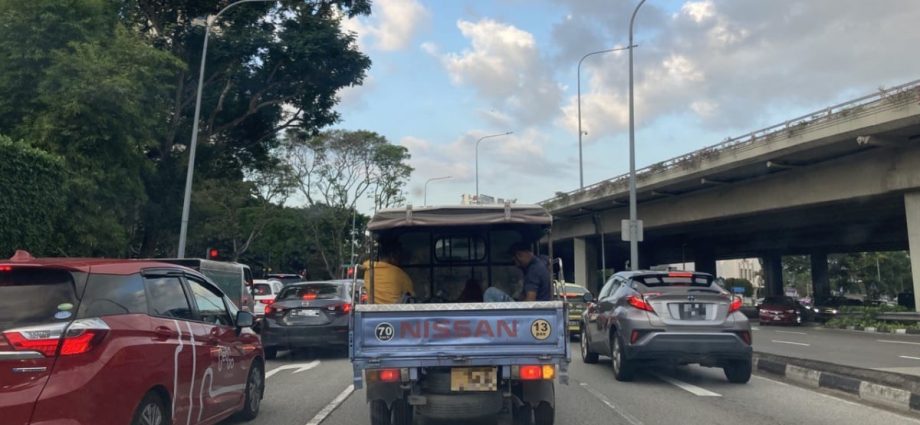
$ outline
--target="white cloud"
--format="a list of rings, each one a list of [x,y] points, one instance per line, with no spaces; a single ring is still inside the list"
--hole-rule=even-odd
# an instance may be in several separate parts
[[[343,19],[343,27],[358,34],[358,42],[362,49],[373,48],[383,51],[391,51],[400,50],[407,47],[421,27],[427,24],[430,17],[428,12],[423,5],[416,0],[374,0],[370,17],[361,17],[350,19]]]
[[[692,1],[684,3],[680,12],[690,17],[694,22],[699,23],[711,18],[715,15],[715,8],[713,2],[708,0],[706,1]]]
[[[461,20],[456,24],[464,38],[469,39],[470,47],[458,53],[441,53],[431,44],[424,44],[422,48],[440,59],[453,84],[469,86],[498,113],[493,115],[501,117],[512,117],[516,125],[523,126],[537,125],[548,122],[558,114],[562,89],[553,79],[551,65],[541,55],[533,35],[514,26],[489,19],[483,19],[476,22]]]

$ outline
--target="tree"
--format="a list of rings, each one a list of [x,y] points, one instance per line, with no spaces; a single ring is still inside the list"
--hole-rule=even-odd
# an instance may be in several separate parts
[[[339,120],[334,108],[339,90],[362,82],[371,61],[357,49],[354,34],[342,31],[340,17],[370,13],[369,0],[287,0],[276,2],[243,4],[225,13],[212,27],[203,92],[196,175],[204,179],[242,179],[252,171],[263,171],[272,166],[271,153],[278,145],[280,132],[293,127],[310,135]],[[165,109],[164,134],[154,152],[160,159],[155,170],[145,181],[149,201],[145,208],[146,225],[140,250],[148,254],[173,250],[178,220],[187,148],[189,141],[204,31],[199,18],[215,14],[229,2],[222,0],[200,0],[184,2],[169,2],[161,0],[127,0],[122,2],[122,17],[154,46],[176,57],[187,66],[174,72],[170,107]]]
[[[795,255],[793,256],[786,256],[782,257],[783,276],[783,281],[785,286],[794,287],[800,295],[804,296],[812,293],[811,270],[810,258],[806,255]]]
[[[311,208],[311,219],[312,238],[330,276],[339,276],[346,252],[350,250],[350,233],[352,218],[356,211],[358,202],[367,195],[372,195],[374,209],[389,207],[402,200],[402,190],[413,170],[407,163],[410,157],[406,147],[389,144],[385,137],[369,131],[332,130],[311,137],[303,132],[291,132],[288,158],[298,184],[298,188]]]

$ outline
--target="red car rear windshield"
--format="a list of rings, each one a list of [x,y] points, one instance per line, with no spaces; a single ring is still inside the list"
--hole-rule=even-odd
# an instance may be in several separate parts
[[[289,286],[279,294],[278,300],[303,299],[330,299],[339,297],[342,286],[333,284],[310,284],[304,285]]]
[[[706,276],[698,275],[683,276],[661,275],[650,275],[646,276],[639,276],[632,278],[637,281],[638,281],[648,287],[662,287],[677,286],[700,287],[708,287],[712,284],[712,279]]]
[[[70,320],[76,313],[77,303],[72,275],[68,271],[34,268],[21,268],[2,266],[0,270],[0,331],[25,326]]]

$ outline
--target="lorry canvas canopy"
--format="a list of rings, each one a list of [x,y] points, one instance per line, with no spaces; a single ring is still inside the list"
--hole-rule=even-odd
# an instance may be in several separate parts
[[[470,205],[466,206],[432,207],[415,208],[411,207],[381,210],[377,212],[367,226],[368,231],[382,231],[404,227],[463,226],[498,224],[506,223],[534,225],[548,227],[552,224],[552,217],[545,209],[539,206],[531,205]]]

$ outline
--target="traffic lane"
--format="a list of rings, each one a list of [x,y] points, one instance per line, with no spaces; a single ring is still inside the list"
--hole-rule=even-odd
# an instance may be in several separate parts
[[[345,388],[352,383],[351,364],[345,354],[334,351],[316,351],[307,353],[280,352],[277,360],[268,360],[266,366],[266,374],[271,376],[266,378],[266,386],[259,416],[255,420],[248,422],[233,418],[221,423],[221,425],[304,425],[319,412]]]
[[[618,415],[600,400],[590,396],[588,392],[576,386],[566,386],[556,383],[556,413],[555,424],[562,425],[605,424],[616,425],[637,425]],[[323,421],[321,425],[370,425],[369,409],[366,399],[366,394],[363,389],[355,391],[343,402]],[[489,425],[510,423],[510,417],[506,417],[501,420],[496,418],[473,421],[462,420],[452,421],[434,421],[417,418],[415,423],[421,425]]]
[[[904,373],[920,375],[920,336],[878,333],[830,329],[816,326],[786,327],[754,325],[753,347],[756,351],[779,355],[809,359],[862,368],[898,371]]]
[[[615,381],[607,359],[602,356],[600,364],[587,365],[578,360],[572,361],[571,374],[574,387],[588,390],[587,396],[597,398],[595,394],[603,394],[627,417],[633,418],[630,425],[669,423],[706,424],[737,423],[752,424],[783,424],[802,423],[822,425],[858,424],[862,425],[887,424],[920,424],[919,420],[896,413],[857,403],[820,392],[791,385],[755,375],[748,384],[730,384],[720,369],[690,366],[661,369],[643,369],[637,375],[635,381],[626,383]]]

